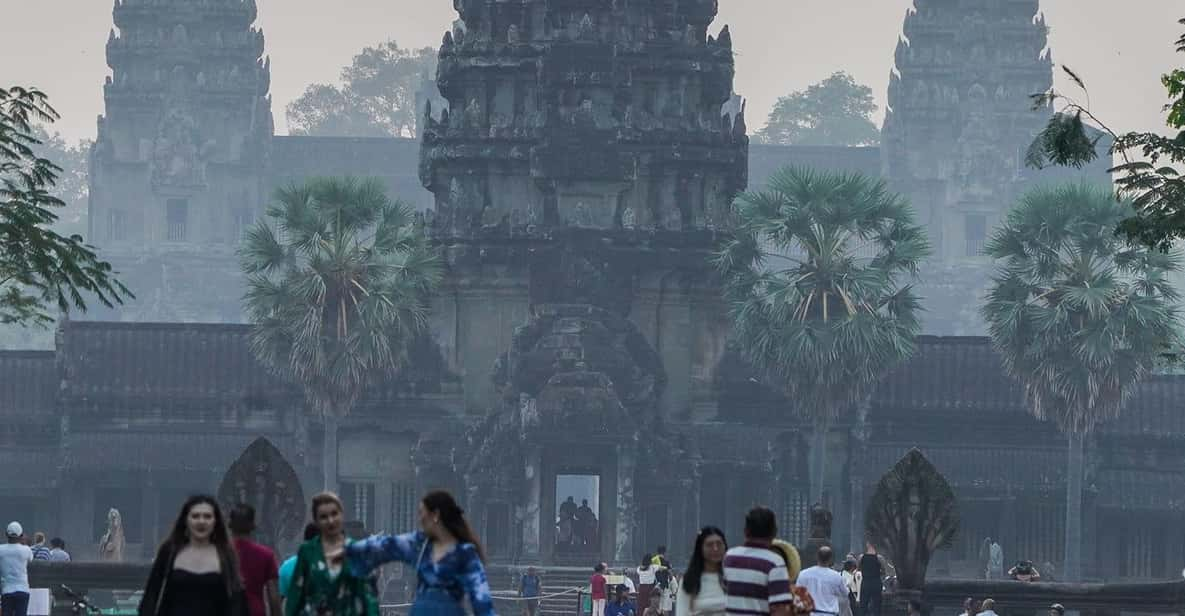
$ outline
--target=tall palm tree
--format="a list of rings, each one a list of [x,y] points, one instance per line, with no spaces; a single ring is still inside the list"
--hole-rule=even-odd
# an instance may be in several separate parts
[[[1001,262],[983,311],[994,343],[1006,370],[1022,384],[1028,409],[1040,420],[1053,420],[1069,438],[1068,454],[1064,573],[1071,582],[1081,578],[1081,519],[1084,437],[1102,422],[1118,418],[1127,398],[1139,381],[1152,370],[1159,355],[1177,340],[1177,293],[1166,276],[1180,267],[1178,255],[1134,245],[1114,231],[1134,211],[1129,203],[1118,202],[1106,188],[1079,184],[1036,189],[1024,195],[989,241],[985,252]]]
[[[890,368],[912,355],[919,326],[917,298],[905,280],[912,278],[929,249],[923,230],[914,224],[911,208],[903,199],[887,191],[885,183],[857,174],[835,174],[790,167],[773,175],[765,189],[742,194],[736,202],[736,235],[717,256],[737,340],[744,356],[769,384],[787,394],[798,411],[813,423],[811,498],[818,502],[824,492],[826,434],[837,418],[870,395],[875,385]]]
[[[265,219],[249,232],[241,252],[242,266],[249,277],[245,303],[253,328],[250,341],[253,352],[270,370],[300,386],[311,409],[321,417],[325,428],[323,467],[325,489],[335,489],[337,480],[337,422],[351,410],[370,381],[400,366],[410,341],[424,327],[432,294],[441,277],[441,266],[420,225],[414,224],[411,209],[388,198],[380,181],[348,178],[317,178],[298,186],[278,190]]]

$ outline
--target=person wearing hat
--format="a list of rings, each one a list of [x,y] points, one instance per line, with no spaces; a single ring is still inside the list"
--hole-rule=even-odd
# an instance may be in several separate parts
[[[29,599],[28,564],[34,559],[31,548],[21,543],[24,533],[21,523],[14,521],[7,526],[6,533],[7,544],[0,545],[0,593],[0,616],[26,616]]]

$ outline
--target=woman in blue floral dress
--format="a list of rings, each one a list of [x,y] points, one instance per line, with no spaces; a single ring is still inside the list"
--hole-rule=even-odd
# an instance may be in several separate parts
[[[448,492],[432,491],[421,500],[418,513],[421,531],[394,536],[378,535],[347,545],[345,552],[346,563],[352,575],[362,578],[367,576],[376,568],[388,562],[398,561],[415,566],[418,580],[415,601],[409,616],[465,616],[464,602],[467,597],[475,616],[496,616],[484,566],[484,554],[479,542],[466,520],[463,511]]]

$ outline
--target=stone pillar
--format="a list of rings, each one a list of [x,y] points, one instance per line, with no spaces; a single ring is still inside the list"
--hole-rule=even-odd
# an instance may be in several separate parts
[[[541,559],[542,489],[542,458],[539,446],[533,445],[528,447],[524,472],[524,477],[527,485],[526,494],[526,502],[519,507],[519,518],[521,522],[522,534],[522,557],[528,562],[536,562]]]
[[[1081,581],[1100,579],[1101,577],[1099,554],[1098,512],[1096,494],[1084,490],[1082,509],[1082,545],[1081,577]],[[1176,567],[1166,569],[1171,572]]]
[[[865,488],[862,477],[857,474],[852,476],[850,483],[849,539],[850,551],[856,554],[861,554],[864,549],[864,540],[865,532],[864,528],[865,500]]]
[[[142,542],[141,557],[150,561],[154,557],[158,543],[165,535],[165,530],[158,528],[161,508],[159,483],[154,476],[149,472],[143,484],[141,525],[143,538]]]
[[[617,496],[616,535],[614,557],[617,562],[632,562],[637,559],[633,549],[633,537],[635,521],[635,515],[634,474],[635,466],[633,443],[628,443],[617,447]]]
[[[865,477],[868,444],[870,435],[868,417],[870,404],[867,398],[857,406],[856,420],[851,431],[849,443],[852,453],[849,460],[849,483],[850,487],[849,512],[849,533],[848,542],[854,554],[860,554],[864,551],[865,533],[865,515],[867,492],[866,484],[870,479],[879,483],[879,476]],[[875,469],[874,473],[881,471]]]
[[[1011,565],[1008,563],[1015,563],[1018,558],[1016,552],[1017,548],[1016,527],[1016,510],[1017,504],[1015,495],[1007,495],[1003,501],[999,527],[1000,536],[998,540],[1003,550],[1005,573]]]

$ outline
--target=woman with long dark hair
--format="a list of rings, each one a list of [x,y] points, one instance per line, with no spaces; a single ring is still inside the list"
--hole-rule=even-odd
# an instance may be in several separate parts
[[[474,616],[495,616],[493,602],[484,567],[485,556],[480,543],[464,517],[464,512],[448,492],[434,491],[424,496],[418,507],[420,531],[395,536],[377,535],[346,547],[346,560],[351,573],[363,578],[376,568],[388,562],[398,561],[415,566],[417,575],[417,588],[410,616],[465,616],[464,599],[468,597]]]
[[[140,616],[246,616],[246,604],[235,552],[219,505],[213,497],[200,495],[191,497],[184,503],[171,531],[157,551],[138,611]]]
[[[679,616],[719,616],[724,614],[727,596],[725,592],[722,574],[722,563],[728,547],[723,531],[713,526],[704,526],[697,535],[691,558],[683,578],[678,594],[675,613]]]
[[[313,496],[311,510],[318,533],[304,542],[298,550],[296,563],[288,586],[284,609],[286,616],[314,615],[353,616],[379,616],[378,601],[366,576],[354,576],[342,566],[344,551],[349,543],[344,531],[344,509],[339,498],[334,493],[324,492]]]

